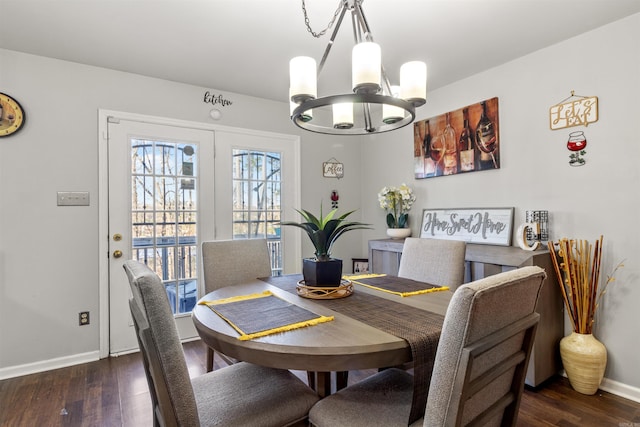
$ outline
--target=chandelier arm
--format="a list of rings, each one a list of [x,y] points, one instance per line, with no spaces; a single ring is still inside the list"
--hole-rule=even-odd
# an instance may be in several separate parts
[[[386,87],[387,92],[390,96],[394,96],[391,89],[391,85],[389,80],[385,69],[384,64],[381,63],[381,72],[383,84],[383,93],[385,93],[384,90]]]
[[[362,32],[359,20],[358,21],[357,16],[354,8],[353,10],[352,8],[351,13],[352,29],[353,33],[354,43],[357,44],[362,42]]]
[[[323,68],[327,58],[334,43],[334,41],[342,22],[347,9],[347,5],[345,1],[342,6],[339,18],[335,27],[332,33],[329,41],[326,47],[317,70],[317,78],[318,78]]]
[[[370,105],[369,103],[365,103],[364,105],[363,103],[363,110],[365,126],[364,128],[366,132],[371,132],[375,131],[375,129],[372,124],[371,115]]]
[[[373,42],[373,37],[370,28],[362,10],[360,2],[356,0],[354,3],[354,7],[353,11],[356,16],[358,21],[360,25],[359,26],[364,34],[366,41]]]

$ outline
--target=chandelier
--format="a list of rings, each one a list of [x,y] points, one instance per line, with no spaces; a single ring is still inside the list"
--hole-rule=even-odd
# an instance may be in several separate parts
[[[406,62],[400,69],[400,87],[391,85],[382,64],[380,46],[374,42],[373,37],[362,9],[362,0],[342,0],[327,28],[319,33],[315,33],[310,26],[304,0],[302,0],[302,7],[308,31],[315,37],[321,37],[337,21],[318,68],[314,59],[306,56],[294,57],[290,62],[290,113],[292,122],[302,129],[319,133],[341,135],[363,135],[385,132],[401,128],[413,122],[415,118],[415,109],[426,102],[426,63],[418,61]],[[355,43],[352,53],[352,93],[317,97],[317,80],[324,66],[347,10],[350,11]]]

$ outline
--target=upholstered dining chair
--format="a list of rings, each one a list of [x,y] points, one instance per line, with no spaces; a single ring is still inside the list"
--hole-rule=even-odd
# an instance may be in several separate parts
[[[220,288],[241,283],[261,277],[267,277],[271,275],[271,263],[266,239],[243,239],[239,240],[225,240],[202,242],[202,255],[205,292],[208,293]],[[207,353],[206,368],[208,372],[213,370],[214,349],[208,348]],[[237,360],[220,353],[220,357],[228,364],[236,364]]]
[[[397,276],[441,286],[448,286],[452,292],[464,282],[466,242],[460,241],[424,238],[405,238]]]
[[[540,290],[546,274],[540,267],[524,267],[462,285],[455,292],[446,312],[431,379],[424,418],[414,422],[411,426],[443,427],[447,426],[482,425],[515,426],[529,358],[539,318],[535,310]],[[376,425],[393,426],[408,426],[413,390],[412,375],[403,370],[392,368],[375,374],[320,401],[310,410],[309,417],[311,424],[318,427],[339,426],[355,427]]]
[[[155,426],[282,426],[305,421],[310,407],[319,399],[314,392],[289,371],[263,367],[242,362],[190,379],[182,347],[164,285],[159,277],[143,263],[129,260],[125,262],[124,267],[131,286],[133,297],[130,301],[130,307],[139,344],[152,400]]]

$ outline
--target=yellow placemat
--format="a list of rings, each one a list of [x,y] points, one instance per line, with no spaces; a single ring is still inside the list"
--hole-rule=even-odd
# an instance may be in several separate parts
[[[355,284],[404,297],[419,295],[434,292],[449,290],[448,286],[439,286],[395,276],[389,276],[385,274],[372,274],[350,275],[344,277]]]
[[[233,327],[240,335],[238,340],[248,340],[273,334],[315,325],[333,320],[333,316],[322,316],[288,302],[278,297],[269,291],[245,295],[210,301],[202,301],[198,303],[207,306]]]

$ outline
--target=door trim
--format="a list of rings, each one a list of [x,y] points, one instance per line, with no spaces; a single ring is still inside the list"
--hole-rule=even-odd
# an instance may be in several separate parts
[[[273,137],[291,140],[294,146],[294,159],[292,166],[295,170],[294,206],[300,206],[301,188],[300,149],[300,137],[295,135],[283,134],[272,132],[238,128],[227,126],[133,113],[122,112],[113,110],[99,109],[98,114],[98,230],[99,260],[99,323],[99,358],[105,358],[109,356],[109,233],[108,164],[108,120],[126,120],[154,124],[214,131],[221,131],[251,135]],[[294,239],[288,244],[293,244],[296,258],[300,259],[302,251],[300,239]],[[283,215],[294,214],[283,212]]]

